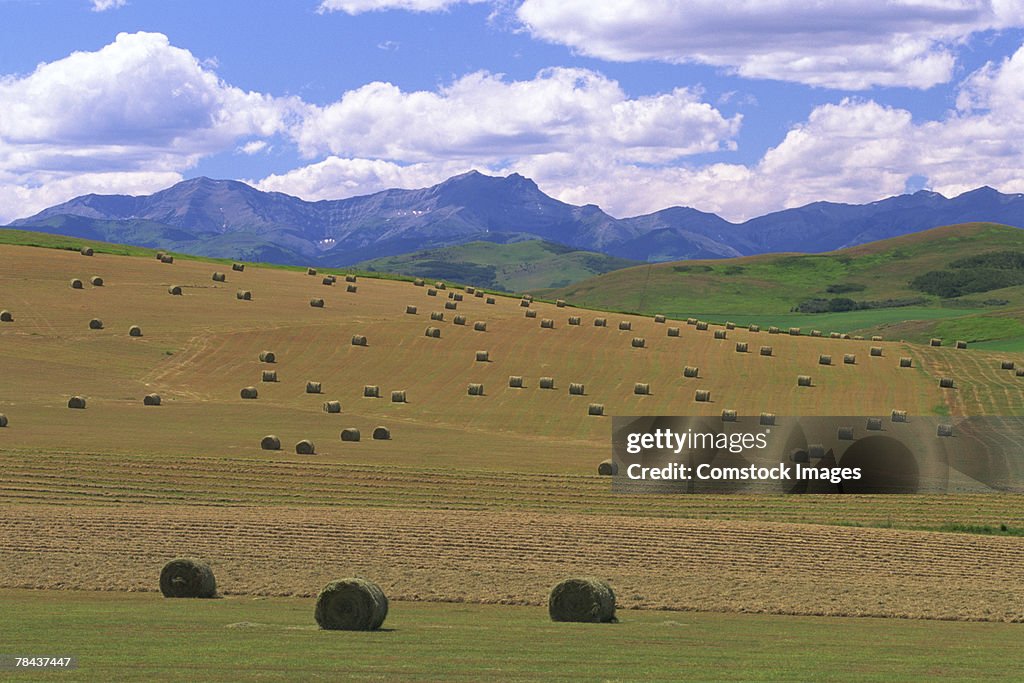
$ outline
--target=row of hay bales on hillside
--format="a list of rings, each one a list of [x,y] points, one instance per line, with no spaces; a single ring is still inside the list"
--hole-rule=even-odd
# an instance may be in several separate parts
[[[388,614],[390,602],[378,584],[363,578],[348,578],[329,582],[317,594],[313,618],[322,630],[372,631],[381,628]],[[548,613],[551,620],[557,622],[616,623],[616,599],[611,586],[604,580],[587,577],[571,577],[560,582],[551,589],[548,598]],[[219,597],[217,582],[212,567],[204,561],[190,558],[179,558],[167,562],[160,572],[159,583],[160,591],[165,598],[190,598],[209,599]]]

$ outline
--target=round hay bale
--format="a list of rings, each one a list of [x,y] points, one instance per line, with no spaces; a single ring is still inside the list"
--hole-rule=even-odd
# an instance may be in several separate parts
[[[555,325],[553,319],[548,319],[544,318],[546,319],[541,319],[540,324],[541,329],[554,329]]]
[[[340,434],[340,439],[345,442],[359,442],[361,438],[360,430],[356,428],[345,428]]]
[[[698,321],[695,325],[695,329],[699,331],[707,331],[709,328],[709,324],[705,321]]]
[[[895,423],[904,423],[908,422],[908,415],[907,411],[901,410],[891,410],[891,421]]]
[[[967,349],[968,347],[967,342],[962,340],[957,340],[955,346],[956,349]]]
[[[711,394],[709,390],[695,390],[695,402],[710,402],[711,398]]]
[[[259,355],[259,361],[267,363],[276,363],[276,354],[271,351],[262,351]]]
[[[433,321],[444,321],[444,312],[436,311],[431,313],[430,319]]]
[[[810,333],[811,338],[812,337],[819,337],[823,336],[821,331],[816,329],[812,329]]]
[[[634,383],[634,395],[650,395],[650,385],[647,383]]]
[[[363,397],[380,398],[380,387],[377,385],[364,385]]]
[[[243,388],[240,392],[241,399],[258,399],[258,390],[252,386]]]
[[[748,326],[748,331],[754,333],[759,333],[760,331],[760,326],[756,324],[752,324]]]
[[[175,285],[168,288],[168,293],[174,296],[179,296],[183,295],[183,290],[181,286]]]
[[[453,319],[453,324],[465,326],[466,322],[466,317],[463,315],[456,315]]]
[[[831,355],[821,354],[818,361],[819,365],[824,365],[828,366],[831,365],[832,361]]]
[[[315,446],[312,441],[304,439],[296,443],[295,449],[295,453],[301,455],[311,455],[315,454]]]
[[[800,336],[801,332],[801,328],[797,327],[790,327],[788,331],[789,335],[794,336]]]
[[[618,472],[618,467],[616,462],[610,458],[599,463],[598,468],[598,476],[615,476]]]
[[[871,341],[876,342],[878,342],[883,341],[883,337],[879,335],[874,335],[871,337]]]
[[[667,336],[672,337],[680,337],[680,327],[667,327]]]
[[[417,314],[417,307],[413,305],[407,305],[405,310],[406,314],[413,314],[413,315]]]
[[[882,347],[870,347],[869,353],[871,357],[882,357],[883,353]]]
[[[549,389],[553,390],[555,387],[555,380],[551,377],[539,377],[539,389]]]
[[[908,368],[912,367],[912,358],[908,357],[901,357],[899,363],[899,367],[904,368]]]
[[[482,351],[478,350],[475,354],[475,358],[476,362],[490,362],[489,357],[489,351]]]
[[[945,377],[940,378],[939,384],[940,388],[954,388],[954,382],[953,378]]]
[[[261,441],[261,450],[280,450],[281,446],[280,438],[274,435],[266,435]]]
[[[930,346],[935,347],[940,347],[942,344],[942,340],[939,338],[934,338],[930,339]]]
[[[850,339],[850,335],[846,333],[844,333],[841,335],[841,339],[845,340],[849,340]]]
[[[161,406],[161,398],[158,394],[152,393],[145,396],[143,402],[145,406]]]
[[[937,437],[953,437],[953,425],[946,423],[937,425]]]
[[[236,293],[236,299],[241,300],[248,301],[252,301],[252,292],[249,290],[238,290]]]
[[[317,269],[315,268],[311,267],[307,268],[307,274],[311,276],[316,276],[317,274]]]
[[[725,329],[728,330],[734,330],[736,326],[734,322],[727,321],[725,324]]]
[[[524,294],[521,299],[531,302],[533,302],[534,298],[533,295],[529,294]]]
[[[2,310],[0,313],[0,322],[13,322],[13,314],[8,310]]]
[[[317,308],[324,308],[325,304],[324,299],[320,298],[314,298],[310,300],[310,306]]]
[[[531,304],[530,300],[522,299],[520,302],[520,307],[529,308]]]
[[[156,260],[161,260],[165,254],[165,252],[161,251],[157,251],[155,255]]]
[[[607,322],[606,318],[595,318],[594,322],[594,326],[597,327],[607,327]]]
[[[776,423],[776,415],[772,413],[762,412],[759,417],[759,425],[764,426],[774,426]]]
[[[331,277],[324,277],[322,280],[322,285],[325,286],[333,286],[335,283],[335,278]]]
[[[1024,376],[1024,368],[1016,368],[1015,372],[1015,376],[1020,377]]]
[[[307,381],[305,393],[310,394],[322,394],[322,386],[320,382],[311,381]]]
[[[328,401],[323,404],[323,408],[324,412],[331,414],[341,414],[341,406],[340,401],[332,400],[333,401]]]
[[[725,340],[727,337],[727,330],[715,330],[714,333],[714,339],[719,340]]]
[[[216,282],[226,282],[226,274],[222,272],[214,272],[212,275],[212,280]]]
[[[363,335],[353,335],[351,339],[351,345],[364,347],[368,346],[367,338]]]
[[[168,562],[161,571],[159,582],[162,595],[166,598],[216,598],[217,590],[215,576],[210,566],[204,562],[194,559],[180,558]]]
[[[425,336],[432,338],[441,338],[441,332],[440,328],[434,327],[428,327],[425,331]]]
[[[350,274],[346,274],[345,277],[345,282],[349,283],[353,283],[357,282],[357,276]],[[445,289],[442,285],[441,289]]]
[[[722,411],[721,416],[722,422],[737,422],[737,410],[729,410],[727,409]]]
[[[85,398],[76,395],[71,397],[68,402],[67,405],[69,409],[86,409],[86,402]]]
[[[482,383],[470,383],[468,386],[468,395],[473,396],[484,396],[484,387]]]
[[[472,286],[466,286],[465,289],[466,293],[470,294],[474,294],[476,290],[476,288]]]
[[[444,304],[445,309],[450,310],[455,310],[457,309],[457,305],[458,304],[453,301],[449,301]]]
[[[372,434],[372,439],[377,440],[391,440],[391,435],[390,431],[387,427],[381,426],[377,426],[374,430]]]
[[[844,364],[856,364],[856,354],[844,354]]]
[[[94,250],[90,247],[82,247],[80,250],[80,254],[86,256],[93,256],[94,254]]]
[[[549,596],[549,615],[552,621],[561,622],[609,623],[616,621],[615,614],[616,601],[614,593],[608,583],[599,579],[579,577],[564,580],[555,586]]]
[[[232,270],[238,272],[243,272],[245,268],[244,264],[237,263],[233,263],[232,266]]]
[[[569,395],[585,395],[585,385],[582,383],[570,383],[568,390]]]
[[[759,352],[759,356],[771,357],[773,354],[773,347],[769,346],[761,346]]]
[[[697,378],[699,375],[699,368],[695,366],[685,366],[683,372],[684,377],[689,378]]]
[[[807,375],[798,375],[798,386],[803,387],[812,387],[811,377]]]
[[[840,427],[837,431],[837,439],[843,441],[850,441],[854,440],[854,429],[851,427]]]
[[[829,337],[833,339],[840,339],[842,335],[838,332],[833,332],[835,331],[831,332],[830,331]]]
[[[525,317],[528,318],[536,318],[537,316],[537,311],[532,309],[529,309],[525,311]]]
[[[620,321],[617,328],[621,331],[631,331],[631,321]]]
[[[775,326],[770,326],[768,330],[769,335],[770,334],[779,334],[780,330],[779,327]]]
[[[592,403],[588,407],[588,415],[593,416],[604,416],[604,404]]]
[[[435,287],[439,290],[446,290],[447,288],[445,283],[440,281],[436,281],[438,282],[435,282]]]
[[[96,276],[92,276],[90,279],[90,283],[95,287],[101,287],[104,285],[104,281],[102,277]]]
[[[695,318],[690,317],[686,319],[686,324],[689,325],[696,325],[699,321]]]
[[[523,388],[523,376],[509,376],[508,385],[511,388]]]
[[[640,337],[634,337],[631,342],[632,348],[645,348],[645,339]]]
[[[70,280],[69,286],[73,289],[83,289],[84,286],[81,280],[77,278],[74,278]]]
[[[421,278],[415,278],[413,281],[414,286],[421,287],[425,286],[425,281]]]
[[[273,383],[278,381],[277,373],[276,370],[263,370],[261,380],[262,382]]]
[[[868,418],[866,425],[866,429],[870,431],[883,431],[883,422],[881,418]]]
[[[748,353],[748,342],[737,342],[735,345],[735,351],[738,353]]]
[[[103,329],[103,321],[97,318],[95,318],[90,320],[89,324],[89,328],[95,330],[99,330]]]
[[[1001,370],[1014,370],[1015,366],[1014,361],[1003,360],[1001,363]]]
[[[170,255],[166,255],[161,258],[161,263],[168,264],[173,264],[174,262],[174,257]]]
[[[0,414],[0,428],[4,428],[8,426],[8,419],[6,415],[2,414]]]
[[[380,629],[388,613],[388,601],[382,590],[373,582],[358,578],[350,578],[329,583],[322,590],[317,598],[314,616],[317,623],[324,630],[369,631]]]
[[[577,316],[570,316],[568,319],[568,324],[571,326],[581,326],[581,317]]]
[[[406,390],[395,390],[391,392],[391,401],[394,403],[407,403],[407,399]]]
[[[485,301],[486,306],[487,305],[495,305],[497,300],[493,297],[487,297]]]
[[[357,287],[358,286],[350,284],[346,286],[346,292],[349,293],[357,293]]]
[[[665,323],[666,321],[666,315],[656,314],[654,317],[654,322],[657,323]]]
[[[556,307],[557,307],[561,308],[566,306],[566,302],[565,301],[561,299],[557,299],[556,302]]]
[[[142,337],[143,333],[141,329],[138,325],[132,325],[129,329],[129,335],[132,337]]]
[[[433,288],[428,288],[427,291],[427,295],[430,296],[436,296],[437,294],[437,290]]]

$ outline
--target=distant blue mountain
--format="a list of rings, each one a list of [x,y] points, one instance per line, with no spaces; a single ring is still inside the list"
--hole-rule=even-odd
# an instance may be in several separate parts
[[[784,251],[821,252],[959,222],[986,221],[1024,227],[1024,194],[1005,195],[985,186],[951,199],[927,190],[861,205],[819,202],[766,215],[737,224],[691,208],[673,207],[642,216],[617,220],[594,205],[574,206],[546,196],[532,180],[516,174],[501,178],[472,171],[423,190],[390,189],[366,196],[311,202],[281,193],[263,192],[237,181],[195,178],[148,196],[84,195],[12,223],[14,227],[197,254],[303,265],[342,266],[370,259],[482,240],[500,243],[539,239],[628,259],[652,261],[726,257]]]

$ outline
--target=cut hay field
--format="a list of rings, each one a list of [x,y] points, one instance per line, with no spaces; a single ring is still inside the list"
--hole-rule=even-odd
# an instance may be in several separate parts
[[[0,588],[153,590],[160,565],[174,555],[195,554],[212,562],[223,590],[234,595],[309,595],[327,579],[362,572],[401,599],[539,604],[555,579],[587,571],[612,579],[626,607],[1018,622],[1024,614],[1024,538],[927,532],[942,528],[1024,526],[1024,504],[1015,496],[634,496],[615,494],[595,466],[609,456],[611,415],[719,415],[722,410],[783,415],[887,415],[896,408],[912,415],[1024,415],[1024,379],[998,369],[1002,358],[1024,363],[1024,354],[930,347],[895,341],[872,342],[734,330],[721,340],[684,322],[534,303],[538,318],[527,318],[517,298],[496,296],[493,305],[466,292],[454,311],[445,308],[447,289],[434,295],[410,282],[361,278],[348,293],[343,270],[332,287],[302,272],[248,265],[242,273],[204,261],[178,257],[172,265],[137,256],[0,245],[0,309],[12,311],[14,321],[0,323],[0,410],[9,420],[0,437]],[[260,440],[269,433],[281,437],[282,451],[261,451]],[[359,443],[341,441],[340,431],[355,427],[363,434]],[[296,442],[313,440],[317,454],[295,455]],[[72,394],[86,398],[85,411],[66,408]],[[711,390],[713,402],[694,403],[696,389]],[[377,425],[389,428],[391,440],[370,439]],[[651,396],[633,395],[636,382],[650,383]],[[381,398],[364,398],[364,385],[379,385]],[[587,415],[590,403],[604,404],[605,417]],[[683,378],[685,365],[700,366],[700,378]],[[938,388],[943,376],[956,377],[956,390]],[[483,383],[484,396],[468,396],[469,383]],[[831,367],[816,364],[821,352],[838,359]],[[539,389],[540,377],[554,377],[555,390]],[[260,382],[263,370],[276,370],[278,382]],[[259,398],[245,401],[238,392],[251,385]],[[391,391],[406,391],[407,403],[391,403]],[[309,380],[322,383],[322,394],[305,393]],[[149,393],[161,395],[161,406],[142,405]],[[813,387],[797,387],[799,374],[811,374]],[[523,376],[524,388],[508,387],[509,375]],[[584,396],[568,395],[573,382],[585,384]],[[278,356],[272,365],[258,360],[264,349]],[[322,410],[333,399],[342,405],[337,415]],[[899,369],[900,356],[913,357],[914,368]],[[845,353],[857,354],[856,365],[838,363]],[[352,346],[352,335],[366,335],[367,346]],[[226,283],[212,281],[213,270],[226,271]],[[429,326],[441,329],[440,339],[424,336]],[[88,329],[91,318],[102,318],[104,329]],[[736,353],[735,342],[748,342],[750,353]],[[252,291],[252,301],[236,299],[237,290]],[[71,277],[87,283],[79,291],[68,286]],[[773,346],[772,357],[758,355],[760,345]],[[882,346],[882,357],[869,356],[869,346]]]

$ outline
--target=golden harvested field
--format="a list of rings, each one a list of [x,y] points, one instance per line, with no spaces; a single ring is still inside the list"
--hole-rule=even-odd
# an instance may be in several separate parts
[[[454,310],[445,310],[446,290],[432,297],[413,283],[359,278],[355,294],[303,273],[249,266],[241,272],[183,259],[167,265],[154,260],[0,245],[0,308],[12,311],[15,321],[0,324],[0,410],[11,422],[0,431],[0,541],[1,587],[155,589],[154,569],[171,556],[192,553],[212,560],[225,591],[306,595],[337,574],[371,574],[397,598],[538,603],[556,577],[587,570],[613,579],[625,606],[752,611],[1014,620],[1024,602],[1007,584],[1021,585],[1022,539],[815,525],[848,524],[936,527],[945,523],[1021,526],[1024,507],[1015,496],[630,496],[613,494],[595,465],[610,455],[610,418],[587,415],[588,403],[603,403],[606,415],[718,415],[723,409],[784,415],[965,414],[1024,413],[1024,379],[998,369],[1000,359],[1019,356],[885,342],[822,339],[731,330],[723,341],[684,323],[534,303],[539,317],[527,320],[518,299],[498,296],[494,305],[467,294]],[[281,437],[282,451],[262,451],[259,440],[269,433]],[[342,442],[338,433],[351,426],[362,430],[360,443]],[[390,428],[392,440],[375,442],[369,435],[378,424]],[[316,455],[295,455],[300,438],[315,441]],[[65,407],[72,394],[88,399],[85,411]],[[650,382],[651,396],[633,396],[634,382]],[[711,390],[713,403],[694,403],[695,389]],[[363,398],[365,384],[380,385],[381,398]],[[162,406],[143,406],[143,395],[160,393]],[[699,379],[682,378],[684,365],[700,366]],[[484,396],[467,396],[468,383],[484,383]],[[941,376],[955,377],[957,390],[939,389]],[[340,415],[322,411],[327,400],[341,401]],[[277,370],[278,383],[260,382],[262,370]],[[322,382],[323,394],[306,394],[306,381]],[[258,400],[240,399],[245,386],[258,387]],[[585,396],[569,396],[570,382],[584,383]],[[508,388],[509,375],[523,375],[525,388]],[[408,403],[391,403],[392,390],[406,390]],[[542,375],[555,378],[555,390],[538,389]],[[274,365],[258,361],[262,349],[278,355]],[[898,369],[899,356],[912,356],[915,368]],[[812,375],[813,387],[797,387],[798,374]],[[817,365],[819,352],[833,355],[833,366]],[[429,325],[441,328],[440,340],[423,335]],[[213,270],[226,271],[227,283],[212,282]],[[857,365],[842,364],[844,353],[857,353]],[[235,298],[239,289],[252,291],[252,302]],[[748,341],[750,353],[735,353],[737,341]],[[883,357],[869,357],[870,345],[883,346]],[[356,334],[367,336],[367,347],[350,344]],[[103,319],[104,330],[88,329],[93,317]],[[759,356],[760,345],[772,345],[773,357]],[[80,291],[68,287],[73,276],[86,283]],[[555,329],[540,329],[541,318],[554,319]],[[324,297],[324,309],[309,306],[312,297]],[[143,337],[129,337],[130,325],[140,325]],[[607,317],[608,328],[594,327],[594,317]],[[171,285],[183,286],[183,297],[168,294]],[[488,350],[489,362],[475,360],[477,350]],[[645,348],[631,348],[633,337],[645,338]]]

